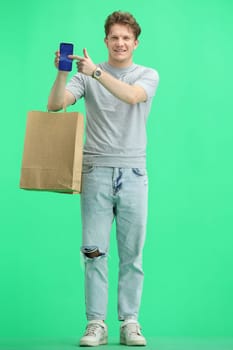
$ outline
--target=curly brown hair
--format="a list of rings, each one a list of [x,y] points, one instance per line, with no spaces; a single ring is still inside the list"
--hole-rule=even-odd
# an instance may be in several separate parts
[[[114,12],[108,16],[105,22],[104,28],[106,37],[108,36],[111,26],[115,24],[121,24],[129,26],[132,30],[135,36],[135,38],[136,40],[139,36],[141,32],[141,29],[135,18],[128,12],[116,11]]]

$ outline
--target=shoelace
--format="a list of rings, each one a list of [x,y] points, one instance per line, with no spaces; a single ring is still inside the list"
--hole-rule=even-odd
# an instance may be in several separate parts
[[[98,329],[98,328],[102,327],[98,324],[90,324],[89,326],[88,324],[85,334],[85,336],[91,336],[89,335],[96,336],[96,332]]]

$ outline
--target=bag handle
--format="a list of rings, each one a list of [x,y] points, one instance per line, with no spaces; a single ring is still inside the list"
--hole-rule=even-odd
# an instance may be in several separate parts
[[[65,112],[66,112],[67,108],[66,98],[64,98],[63,104],[62,108],[63,106],[62,110]]]

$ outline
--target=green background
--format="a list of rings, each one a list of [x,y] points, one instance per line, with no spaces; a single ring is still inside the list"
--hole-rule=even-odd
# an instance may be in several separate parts
[[[81,54],[84,46],[95,63],[107,59],[107,51],[103,42],[104,34],[103,24],[108,14],[118,9],[132,12],[142,27],[139,47],[135,53],[135,62],[159,70],[160,82],[148,122],[148,167],[150,191],[149,202],[148,234],[144,254],[145,284],[140,319],[146,336],[233,337],[233,253],[233,164],[232,160],[233,142],[233,91],[232,86],[233,40],[233,2],[229,0],[165,0],[161,1],[113,0],[62,1],[58,0],[22,1],[9,1],[1,5],[1,148],[0,194],[1,198],[0,219],[1,228],[0,257],[1,274],[0,285],[0,338],[80,337],[86,322],[84,306],[83,271],[80,262],[81,229],[79,196],[24,191],[19,189],[19,181],[27,112],[32,109],[46,110],[47,98],[57,72],[53,66],[54,54],[61,41],[74,42],[76,54]],[[118,335],[116,297],[118,260],[113,226],[109,263],[110,277],[108,324],[112,335]],[[84,105],[82,101],[69,109],[84,112]]]

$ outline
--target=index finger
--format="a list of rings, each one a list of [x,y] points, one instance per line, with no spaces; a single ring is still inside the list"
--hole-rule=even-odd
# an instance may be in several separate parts
[[[70,55],[66,56],[70,59],[75,60],[81,60],[85,58],[80,56],[74,55]]]

